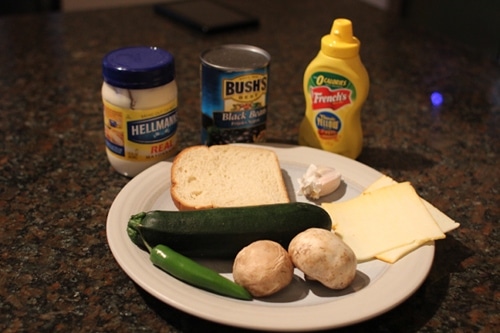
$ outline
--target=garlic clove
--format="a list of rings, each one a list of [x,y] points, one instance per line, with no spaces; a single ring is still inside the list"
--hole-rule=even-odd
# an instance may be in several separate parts
[[[333,168],[322,166],[317,167],[317,166],[311,163],[303,177],[299,178],[298,180],[300,187],[298,193],[312,199],[318,199],[333,192],[340,186],[341,180],[341,174]]]
[[[330,169],[332,170],[320,176],[317,180],[318,184],[320,184],[320,186],[319,197],[327,195],[334,192],[340,185],[341,181],[341,176],[339,172],[333,169]]]

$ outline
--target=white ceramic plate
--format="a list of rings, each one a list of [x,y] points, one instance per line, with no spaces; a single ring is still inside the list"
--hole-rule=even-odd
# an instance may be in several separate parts
[[[285,290],[268,298],[249,301],[242,301],[210,293],[185,284],[153,266],[146,252],[140,249],[129,240],[126,231],[127,221],[132,214],[155,209],[176,210],[169,193],[171,162],[160,162],[133,178],[120,192],[111,206],[107,221],[107,235],[110,248],[117,262],[131,279],[156,298],[187,313],[212,321],[232,326],[271,331],[293,331],[316,330],[346,326],[375,317],[395,307],[413,294],[425,279],[432,264],[434,253],[434,242],[423,246],[391,265],[375,260],[359,264],[357,275],[352,285],[345,291],[333,291],[312,282],[305,282],[300,271],[296,270],[293,282]],[[356,161],[320,150],[299,146],[267,144],[263,146],[276,151],[292,201],[307,201],[304,197],[296,195],[297,178],[301,177],[311,163],[335,167],[343,176],[343,186],[324,200],[345,200],[356,196],[382,175],[378,172]],[[230,277],[232,263],[228,261],[204,261],[203,263]]]

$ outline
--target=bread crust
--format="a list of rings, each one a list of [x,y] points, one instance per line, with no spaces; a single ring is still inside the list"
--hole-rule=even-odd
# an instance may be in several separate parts
[[[183,149],[174,159],[172,165],[170,174],[171,182],[171,186],[170,191],[172,200],[177,209],[181,211],[192,210],[196,210],[208,208],[213,208],[211,207],[198,207],[186,204],[184,202],[177,194],[176,190],[179,185],[179,181],[178,181],[176,173],[178,172],[178,165],[183,158],[194,151],[203,150],[209,150],[209,147],[204,145],[196,145],[198,146],[193,146]]]
[[[277,177],[276,182],[278,187],[277,192],[279,192],[281,197],[280,202],[289,202],[289,199],[286,186],[281,171],[279,161],[275,153],[268,149],[257,147],[247,147],[235,145],[216,145],[208,147],[204,145],[199,145],[186,148],[179,153],[173,161],[170,174],[171,182],[171,186],[170,191],[172,200],[175,206],[181,211],[206,209],[220,207],[224,206],[217,206],[212,203],[208,204],[197,204],[186,200],[177,193],[184,189],[182,189],[182,184],[180,180],[180,171],[183,161],[197,154],[201,156],[201,157],[209,155],[211,159],[216,158],[221,154],[231,154],[244,151],[246,153],[256,153],[265,151],[267,155],[270,151],[272,154],[274,163],[272,172],[279,172],[280,177]],[[240,206],[250,205],[252,201],[246,202],[241,201]],[[260,202],[257,204],[270,204],[276,202]],[[212,161],[204,161],[208,163]]]

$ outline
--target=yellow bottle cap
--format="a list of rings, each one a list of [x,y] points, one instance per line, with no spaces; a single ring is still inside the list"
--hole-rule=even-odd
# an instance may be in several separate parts
[[[321,51],[328,56],[338,58],[351,58],[356,56],[359,54],[360,42],[353,34],[352,24],[350,20],[341,18],[334,20],[330,34],[322,37],[321,42]]]

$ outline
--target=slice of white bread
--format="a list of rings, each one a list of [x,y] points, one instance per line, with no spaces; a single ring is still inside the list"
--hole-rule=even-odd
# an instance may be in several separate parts
[[[174,159],[171,170],[171,196],[174,203],[179,210],[194,210],[210,208],[259,205],[290,202],[277,156],[273,151],[263,148],[232,145],[219,145],[207,146],[201,145],[187,148],[181,151]]]

